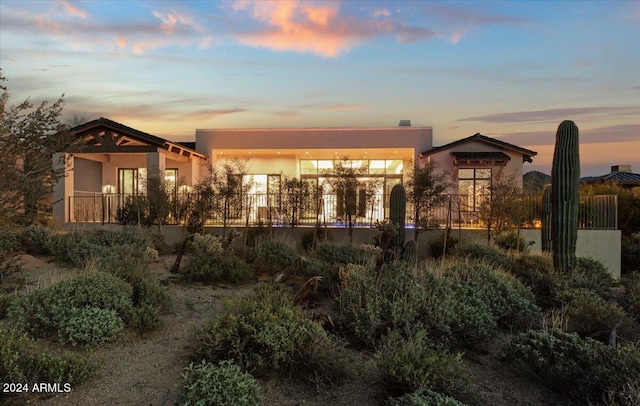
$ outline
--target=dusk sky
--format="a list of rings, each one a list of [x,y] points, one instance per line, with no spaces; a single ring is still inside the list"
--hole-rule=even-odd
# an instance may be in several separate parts
[[[312,1],[14,1],[0,1],[0,64],[15,105],[28,96],[35,102],[66,96],[65,119],[75,115],[90,120],[101,116],[173,141],[194,141],[196,128],[281,127],[359,127],[396,126],[401,119],[410,119],[414,126],[433,126],[435,147],[479,132],[539,152],[533,163],[525,165],[525,172],[536,169],[549,174],[556,128],[563,119],[571,119],[580,127],[582,176],[608,174],[610,165],[629,164],[640,173],[640,1]]]

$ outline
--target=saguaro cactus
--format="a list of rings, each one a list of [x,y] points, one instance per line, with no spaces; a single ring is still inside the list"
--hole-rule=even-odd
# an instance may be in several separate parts
[[[398,184],[392,188],[390,196],[390,221],[398,226],[398,232],[394,237],[394,246],[402,248],[405,240],[405,226],[406,204],[407,201],[405,189],[402,185]]]
[[[413,266],[417,264],[417,246],[415,240],[409,240],[404,243],[402,254],[402,260],[408,264]]]
[[[552,243],[554,268],[561,271],[567,271],[572,269],[575,263],[575,254],[577,235],[578,192],[580,172],[579,149],[579,134],[578,129],[574,122],[565,120],[559,126],[557,131],[552,170],[551,202],[552,210]]]
[[[542,196],[542,226],[541,230],[542,252],[552,252],[552,242],[551,219],[552,215],[551,202],[551,184],[544,185]]]

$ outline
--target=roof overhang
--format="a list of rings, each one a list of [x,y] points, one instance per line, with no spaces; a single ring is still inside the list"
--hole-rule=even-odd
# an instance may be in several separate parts
[[[450,152],[455,166],[479,165],[482,166],[506,166],[511,159],[511,157],[505,153],[500,151],[492,152],[465,152],[455,151],[457,152]]]

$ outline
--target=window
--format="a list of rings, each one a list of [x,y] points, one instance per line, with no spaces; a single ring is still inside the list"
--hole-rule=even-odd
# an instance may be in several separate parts
[[[487,193],[491,184],[491,168],[467,168],[458,170],[458,192],[460,196],[460,207],[462,211],[477,211],[480,205],[487,196]]]
[[[147,172],[146,168],[118,168],[118,193],[121,194],[129,195],[141,193],[146,193],[146,184]],[[164,179],[167,191],[173,194],[176,190],[178,178],[178,169],[173,168],[171,169],[166,169],[164,173]]]

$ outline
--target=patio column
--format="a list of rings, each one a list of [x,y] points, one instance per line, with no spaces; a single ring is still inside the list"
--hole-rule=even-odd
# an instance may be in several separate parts
[[[52,159],[52,165],[56,168],[63,168],[66,162],[67,166],[66,175],[59,178],[57,182],[53,185],[52,204],[52,210],[54,223],[60,227],[71,220],[69,215],[72,205],[71,198],[74,194],[74,156],[66,153],[54,153]]]
[[[155,171],[158,171],[158,175],[164,180],[164,172],[166,168],[166,154],[159,152],[150,152],[146,154],[147,180],[151,174],[153,176]]]

